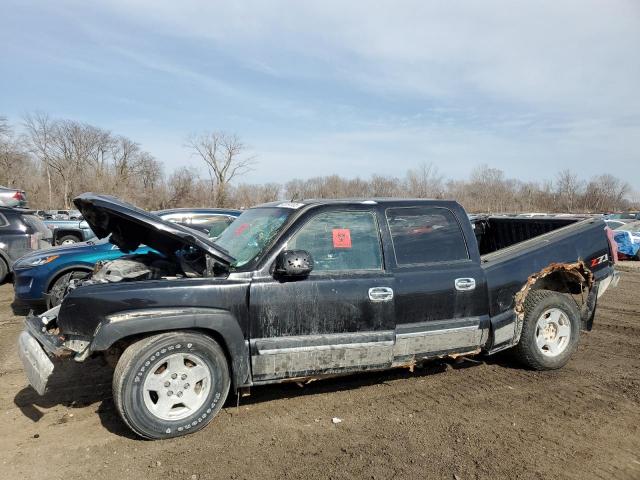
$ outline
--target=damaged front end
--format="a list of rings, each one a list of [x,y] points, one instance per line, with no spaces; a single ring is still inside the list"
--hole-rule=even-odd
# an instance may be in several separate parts
[[[25,328],[21,333],[18,340],[18,352],[30,384],[41,396],[45,393],[49,379],[54,369],[54,360],[73,359],[77,361],[84,361],[89,353],[90,340],[84,337],[62,334],[57,324],[57,320],[60,307],[58,306],[40,315],[29,314],[25,321]]]
[[[150,251],[143,254],[135,254],[97,263],[91,275],[71,279],[59,294],[60,305],[40,315],[29,314],[25,321],[25,328],[18,340],[19,353],[30,383],[39,394],[44,394],[56,360],[72,359],[82,362],[92,354],[91,344],[102,322],[115,306],[124,303],[130,308],[150,300],[141,300],[133,306],[128,299],[118,297],[121,292],[126,291],[126,284],[138,284],[160,280],[168,281],[206,277],[227,276],[235,259],[204,234],[165,220],[151,213],[109,196],[86,193],[73,200],[98,238],[106,238],[123,253],[130,253],[145,245]],[[148,295],[150,291],[145,289],[144,294]]]

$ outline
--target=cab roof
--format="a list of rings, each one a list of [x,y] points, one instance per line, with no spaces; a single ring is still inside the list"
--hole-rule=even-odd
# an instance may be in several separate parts
[[[407,206],[425,204],[448,206],[459,206],[458,202],[451,200],[432,199],[418,198],[372,197],[374,198],[352,198],[330,199],[308,199],[285,201],[276,201],[257,205],[251,208],[277,207],[288,208],[300,208],[309,206],[330,205],[371,205],[394,206]]]

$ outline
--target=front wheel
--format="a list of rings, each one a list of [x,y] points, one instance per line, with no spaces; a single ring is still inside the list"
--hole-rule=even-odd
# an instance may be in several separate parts
[[[524,365],[537,370],[546,370],[560,368],[566,364],[577,347],[581,329],[581,323],[580,314],[575,302],[570,295],[548,290],[534,290],[529,293],[525,300],[525,316],[520,340],[515,349],[516,356]]]
[[[46,304],[48,310],[60,304],[66,295],[71,280],[84,278],[88,276],[88,272],[76,270],[66,273],[57,278],[53,284],[51,284],[46,296]]]
[[[113,396],[116,407],[123,420],[136,434],[149,439],[160,439],[174,437],[198,431],[208,424],[223,406],[230,388],[229,370],[224,352],[214,340],[202,334],[191,332],[168,332],[143,339],[129,346],[119,359],[113,376]]]

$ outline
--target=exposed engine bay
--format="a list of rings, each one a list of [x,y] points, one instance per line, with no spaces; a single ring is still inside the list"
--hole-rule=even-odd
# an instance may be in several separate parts
[[[208,277],[216,276],[228,271],[203,252],[195,249],[180,250],[171,260],[157,253],[150,252],[145,254],[132,255],[106,261],[97,262],[92,273],[82,278],[71,278],[65,294],[81,286],[105,283],[114,283],[126,281],[135,281]]]
[[[173,277],[177,276],[179,270],[175,264],[166,260],[159,255],[150,253],[150,254],[128,256],[109,261],[101,261],[96,263],[93,274],[91,276],[92,283],[113,283],[128,280],[142,280],[159,279],[165,276],[169,276]]]
[[[92,285],[136,281],[169,280],[221,276],[226,276],[236,260],[223,248],[216,244],[214,240],[203,233],[163,219],[154,214],[110,196],[86,193],[73,200],[97,238],[106,238],[122,252],[130,255],[111,260],[98,261],[90,275],[75,271],[63,278],[68,278],[68,283],[59,287],[65,291],[56,291],[54,296],[57,303],[72,290],[85,285]],[[150,251],[144,254],[130,253],[145,245]]]

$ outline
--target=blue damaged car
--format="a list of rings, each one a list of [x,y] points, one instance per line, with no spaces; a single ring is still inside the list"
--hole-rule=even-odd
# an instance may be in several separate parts
[[[81,278],[92,272],[95,264],[99,261],[113,260],[127,254],[105,239],[51,248],[33,252],[18,259],[13,265],[15,298],[18,303],[29,306],[35,309],[50,308],[59,304],[70,281],[75,278]],[[142,246],[130,254],[144,254],[152,250],[146,246]]]

